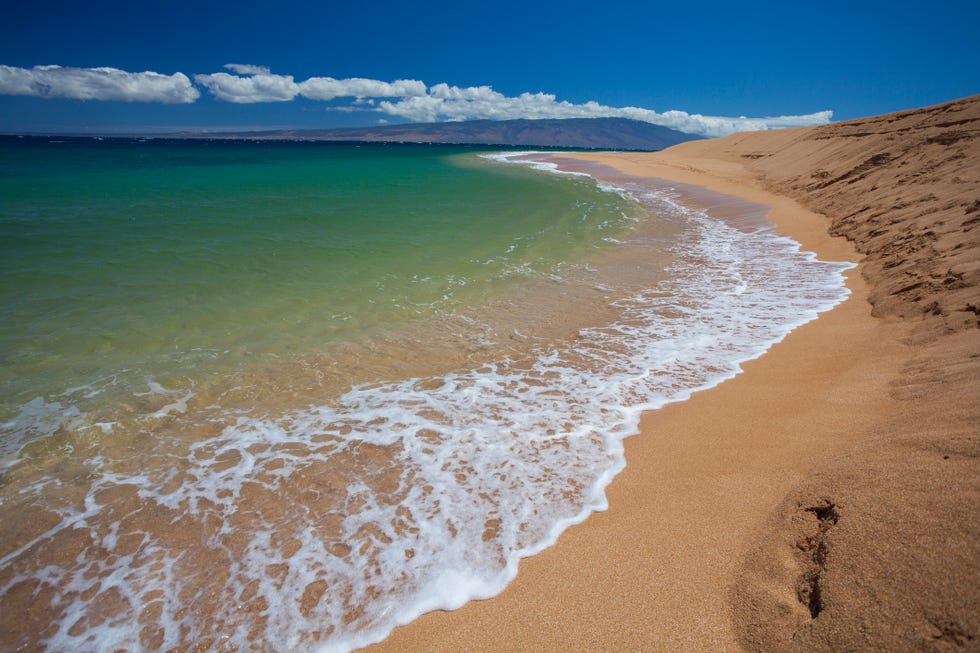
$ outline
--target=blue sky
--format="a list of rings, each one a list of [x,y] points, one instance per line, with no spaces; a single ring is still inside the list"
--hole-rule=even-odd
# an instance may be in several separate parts
[[[326,127],[452,119],[621,115],[710,135],[745,129],[816,123],[851,118],[932,104],[980,92],[980,2],[951,0],[928,3],[895,1],[807,2],[638,2],[565,0],[561,2],[503,1],[490,3],[432,0],[422,3],[377,1],[229,2],[96,1],[92,3],[34,0],[5,6],[0,24],[0,131],[144,131]]]

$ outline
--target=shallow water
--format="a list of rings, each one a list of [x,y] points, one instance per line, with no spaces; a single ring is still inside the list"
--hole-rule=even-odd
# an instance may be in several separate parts
[[[620,440],[635,431],[639,414],[731,377],[744,362],[845,297],[840,263],[820,263],[766,226],[759,207],[722,202],[740,218],[731,222],[678,204],[675,189],[593,168],[558,175],[464,150],[416,147],[359,152],[261,144],[216,152],[172,143],[149,155],[140,179],[163,189],[152,200],[134,189],[97,210],[115,226],[171,206],[159,222],[107,244],[74,225],[69,238],[53,225],[34,263],[5,266],[4,301],[24,311],[5,325],[4,346],[4,471],[0,483],[0,644],[53,650],[290,649],[348,650],[377,640],[423,612],[497,594],[516,573],[517,560],[550,545],[563,529],[605,506],[604,488],[624,464]],[[37,223],[79,218],[64,207],[99,202],[111,185],[98,172],[112,166],[84,147],[87,164],[56,164],[58,199],[44,197],[45,186],[3,187],[4,228],[27,240],[37,237]],[[21,287],[69,251],[83,259],[94,252],[92,295],[62,289],[74,265],[28,292]],[[349,224],[371,197],[382,197],[387,214]],[[137,255],[130,248],[177,238],[158,257]],[[175,193],[158,169],[163,154],[170,174],[187,174]],[[330,237],[308,223],[322,208]],[[231,226],[217,234],[213,216],[225,216]],[[242,224],[231,218],[251,208],[258,214]],[[136,292],[128,280],[135,269],[143,273]],[[292,220],[280,220],[302,196]],[[116,322],[101,317],[128,309]]]

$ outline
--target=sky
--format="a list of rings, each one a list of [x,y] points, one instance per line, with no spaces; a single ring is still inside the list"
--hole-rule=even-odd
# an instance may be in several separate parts
[[[980,92],[980,4],[977,0],[774,2],[567,0],[557,2],[528,0],[466,1],[311,0],[270,2],[210,0],[70,1],[30,0],[0,7],[0,132],[120,133],[318,128],[490,118],[630,117],[710,137],[743,130],[824,123],[933,104]]]

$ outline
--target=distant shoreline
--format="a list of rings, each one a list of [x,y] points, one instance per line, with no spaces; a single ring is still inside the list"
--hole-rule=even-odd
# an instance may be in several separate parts
[[[567,119],[516,120],[496,121],[485,120],[399,125],[384,125],[362,128],[199,131],[115,134],[107,133],[79,134],[2,134],[8,136],[151,139],[285,141],[387,143],[443,144],[475,146],[563,148],[640,151],[653,151],[702,137],[643,122],[618,118],[573,118]]]
[[[172,143],[219,142],[251,144],[329,146],[350,146],[369,145],[383,147],[427,147],[456,148],[475,150],[488,149],[507,151],[527,151],[529,146],[470,143],[456,143],[389,141],[325,140],[296,138],[255,138],[247,136],[193,135],[144,135],[138,134],[114,135],[60,134],[0,134],[0,145],[5,141],[31,140],[54,143],[99,141],[122,144],[136,142]],[[533,149],[547,152],[610,151],[632,151],[603,148],[588,149],[559,146],[537,146]]]

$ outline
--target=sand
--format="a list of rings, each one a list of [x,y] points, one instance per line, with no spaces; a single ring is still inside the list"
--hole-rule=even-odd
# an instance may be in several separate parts
[[[734,379],[683,402],[645,415],[638,435],[626,440],[628,466],[608,488],[610,509],[565,532],[554,547],[523,561],[517,578],[498,598],[470,603],[456,612],[434,612],[396,631],[375,651],[873,651],[980,651],[980,155],[980,95],[935,107],[818,127],[746,134],[679,145],[659,153],[575,154],[576,158],[604,163],[624,172],[692,184],[768,205],[776,227],[825,259],[861,261],[848,280],[851,298],[788,336]]]

